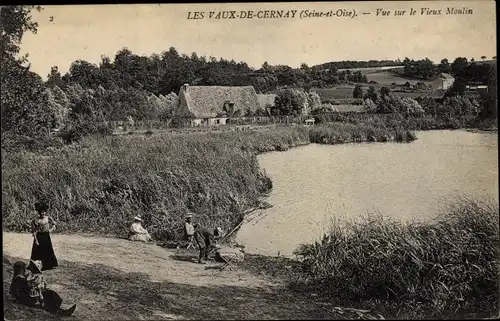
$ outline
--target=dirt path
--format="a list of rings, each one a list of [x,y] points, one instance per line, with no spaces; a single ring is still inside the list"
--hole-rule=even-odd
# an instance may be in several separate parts
[[[134,320],[197,319],[313,319],[335,318],[334,315],[305,297],[292,292],[276,281],[272,281],[240,268],[233,271],[204,270],[204,266],[192,262],[198,253],[165,249],[153,244],[136,243],[121,239],[53,234],[52,241],[61,267],[44,273],[50,288],[54,289],[65,299],[65,303],[77,303],[78,307],[73,318],[81,320],[96,319]],[[8,233],[3,232],[5,314],[8,320],[31,319],[52,319],[44,312],[10,303],[10,299],[6,296],[12,275],[10,264],[18,260],[28,261],[33,240],[30,234]]]

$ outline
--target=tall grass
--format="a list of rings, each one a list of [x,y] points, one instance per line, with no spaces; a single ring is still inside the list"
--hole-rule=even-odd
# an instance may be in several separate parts
[[[28,220],[34,217],[33,206],[35,200],[44,197],[51,201],[50,215],[58,221],[58,230],[64,232],[91,232],[125,236],[133,215],[142,215],[145,220],[145,225],[157,239],[172,239],[180,237],[184,215],[188,209],[196,213],[196,221],[203,225],[219,225],[228,231],[242,220],[244,211],[258,204],[260,196],[271,188],[273,182],[259,169],[256,153],[275,150],[284,150],[291,146],[308,143],[308,131],[300,127],[278,127],[272,130],[259,132],[203,134],[174,134],[143,136],[131,135],[88,138],[79,143],[37,154],[25,153],[9,153],[2,158],[2,213],[4,230],[19,231],[24,229]]]
[[[402,318],[432,318],[491,317],[498,314],[499,288],[499,215],[498,204],[462,198],[450,204],[445,213],[432,222],[416,222],[404,224],[384,218],[379,215],[373,215],[361,221],[345,223],[343,227],[335,223],[322,241],[300,247],[295,253],[302,259],[301,284],[315,287],[338,304],[375,308],[387,316]]]
[[[390,141],[405,142],[410,142],[416,139],[415,133],[401,128],[395,129],[379,126],[374,126],[361,124],[339,123],[332,123],[323,125],[316,126],[310,130],[310,141],[314,143],[327,144],[337,144],[359,142],[386,142]]]
[[[387,114],[359,113],[334,113],[315,116],[316,123],[321,124],[321,123],[338,122],[360,125],[370,126],[378,128],[390,128],[394,129],[403,128],[410,130],[434,130],[449,129],[474,128],[478,126],[477,122],[473,116],[455,117],[451,117],[447,115],[438,115],[436,116],[427,114],[419,116],[407,116],[395,113]]]

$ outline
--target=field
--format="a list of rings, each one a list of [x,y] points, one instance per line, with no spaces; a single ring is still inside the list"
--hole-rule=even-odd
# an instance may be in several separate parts
[[[349,70],[352,72],[361,71],[363,74],[371,72],[377,72],[391,70],[399,70],[404,68],[404,66],[385,66],[383,67],[376,67],[358,68],[342,69],[338,69],[338,71],[344,71]]]
[[[398,86],[402,86],[407,82],[414,86],[417,82],[422,82],[427,85],[431,85],[433,80],[423,80],[407,78],[401,76],[396,72],[386,70],[369,68],[362,69],[360,71],[367,76],[368,80],[376,82],[376,84],[363,84],[361,85],[364,92],[366,92],[370,86],[374,86],[377,90],[384,86],[391,87],[392,83]],[[330,88],[316,88],[310,89],[317,92],[323,101],[351,99],[353,95],[354,85],[343,85]],[[424,97],[424,96],[436,98],[441,98],[445,92],[434,90],[427,92],[397,92],[393,91],[394,94],[399,96],[406,97],[415,98],[420,96]],[[394,89],[401,89],[399,88],[391,88]]]
[[[320,97],[322,101],[334,100],[339,99],[352,99],[353,97],[353,92],[354,86],[337,86],[339,87],[327,88],[315,88],[310,90],[312,91],[316,91]]]
[[[349,101],[353,99],[353,94],[354,86],[347,87],[346,85],[342,87],[324,88],[318,88],[312,89],[317,92],[320,97],[322,101],[326,102],[334,100],[342,104],[345,100]],[[436,90],[424,92],[405,92],[397,91],[393,90],[392,93],[397,96],[414,98],[419,97],[423,97],[442,98],[445,92]],[[365,93],[368,89],[370,85],[363,85],[362,88]],[[383,87],[380,85],[373,85],[377,88]],[[390,83],[388,86],[390,87]]]
[[[363,105],[343,104],[342,103],[340,104],[332,106],[336,109],[337,112],[363,112],[365,108],[365,106]]]
[[[445,92],[440,90],[433,90],[435,91],[421,92],[405,92],[393,91],[392,93],[397,96],[404,97],[414,98],[421,97],[440,98],[444,97]]]

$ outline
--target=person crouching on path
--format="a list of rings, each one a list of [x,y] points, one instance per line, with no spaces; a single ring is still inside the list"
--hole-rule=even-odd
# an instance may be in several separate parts
[[[194,238],[199,248],[199,256],[198,263],[204,264],[208,257],[210,250],[217,247],[215,240],[221,238],[223,233],[221,227],[214,228],[216,229],[210,228],[201,228],[196,230],[194,234]]]
[[[49,210],[49,204],[47,200],[43,199],[35,203],[35,208],[38,213],[38,218],[32,221],[32,232],[34,239],[30,258],[35,261],[40,260],[43,265],[43,270],[49,270],[58,266],[58,262],[52,245],[50,234],[55,228],[55,221],[45,213]]]
[[[133,222],[130,229],[130,234],[129,239],[132,241],[138,241],[147,242],[152,241],[152,239],[150,235],[146,229],[142,227],[142,220],[140,216],[137,216],[133,218]]]

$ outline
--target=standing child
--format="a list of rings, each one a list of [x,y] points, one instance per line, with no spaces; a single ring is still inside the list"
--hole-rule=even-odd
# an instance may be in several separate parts
[[[186,219],[184,227],[184,241],[187,242],[187,248],[194,245],[193,244],[194,238],[195,228],[192,221],[193,216],[192,212],[187,214]]]

